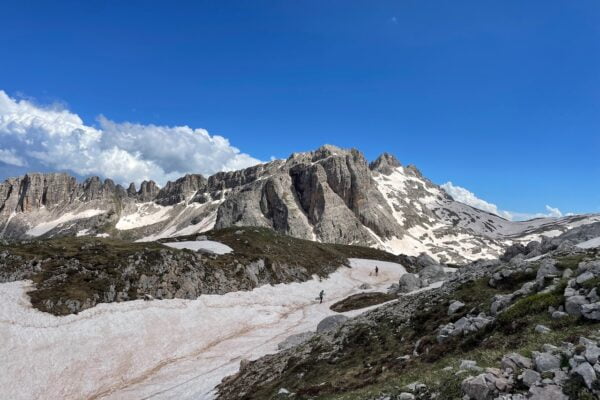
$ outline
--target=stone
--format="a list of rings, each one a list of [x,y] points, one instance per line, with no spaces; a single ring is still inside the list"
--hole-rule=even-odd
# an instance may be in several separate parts
[[[535,386],[530,388],[529,392],[530,394],[529,400],[569,400],[569,397],[562,392],[562,387],[555,385],[546,385],[548,386],[541,387]]]
[[[450,315],[454,314],[465,306],[465,304],[459,301],[453,301],[449,306],[448,311],[448,315]]]
[[[562,276],[563,279],[568,279],[572,277],[574,273],[572,269],[568,268],[564,270]]]
[[[420,253],[416,260],[418,265],[422,267],[423,268],[430,266],[439,265],[437,264],[439,263],[428,254],[423,252],[421,253]]]
[[[531,369],[533,365],[532,360],[517,353],[511,353],[504,356],[501,361],[501,365],[503,369],[509,368],[514,371],[517,371],[517,369]]]
[[[598,361],[600,357],[600,349],[597,345],[593,344],[595,345],[586,346],[586,348],[583,354],[583,355],[588,362],[593,365],[598,362]]]
[[[429,265],[419,272],[419,277],[422,281],[426,281],[430,284],[436,282],[438,282],[447,279],[447,274],[444,269],[441,265]]]
[[[492,303],[490,307],[490,313],[493,315],[497,315],[499,311],[503,310],[505,308],[512,302],[513,296],[509,294],[510,295],[495,295],[493,299]]]
[[[559,319],[563,318],[568,317],[568,314],[562,311],[554,311],[551,316],[552,316],[553,319]]]
[[[415,397],[412,393],[404,392],[403,392],[398,396],[398,400],[414,400],[415,398]]]
[[[596,380],[596,374],[593,367],[587,362],[583,362],[574,369],[573,373],[578,375],[582,377],[588,389],[591,389],[593,384]]]
[[[579,295],[574,296],[568,297],[565,301],[565,311],[570,315],[575,316],[579,316],[582,314],[581,309],[581,305],[588,304],[588,300],[583,296]]]
[[[539,323],[535,328],[535,332],[542,334],[546,334],[551,332],[551,329],[543,325],[539,325]]]
[[[461,386],[462,391],[472,399],[477,400],[487,400],[491,398],[493,391],[489,386],[485,378],[485,374],[482,374],[475,377],[466,378],[462,383]]]
[[[557,369],[560,368],[560,359],[556,356],[549,353],[538,353],[534,358],[535,367],[538,372],[542,372],[549,371],[553,369]]]
[[[398,287],[398,291],[401,293],[406,293],[414,291],[420,289],[422,286],[421,279],[417,275],[410,273],[406,273],[401,276],[399,280]]]
[[[350,318],[340,314],[338,315],[333,315],[325,318],[319,322],[316,329],[318,333],[330,331],[335,329],[341,325]]]
[[[580,311],[584,318],[592,320],[600,320],[600,302],[594,302],[596,303],[589,304],[585,304],[581,305]]]
[[[587,271],[576,277],[576,282],[581,285],[583,283],[594,278],[595,277],[594,273],[590,272],[591,271]]]
[[[468,360],[461,360],[461,362],[459,368],[461,370],[470,370],[479,372],[482,371],[482,368],[477,366],[477,365],[476,361]]]
[[[536,277],[536,281],[542,281],[546,278],[550,276],[557,276],[561,273],[555,266],[556,261],[551,259],[545,259],[541,261],[541,265],[537,272]]]
[[[528,387],[534,386],[537,382],[541,380],[541,375],[537,372],[531,369],[525,369],[522,374],[521,377],[522,382]]]

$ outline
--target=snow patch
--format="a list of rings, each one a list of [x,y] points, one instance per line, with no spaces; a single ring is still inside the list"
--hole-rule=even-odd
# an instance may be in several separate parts
[[[219,255],[225,254],[233,252],[232,248],[222,243],[216,241],[206,240],[200,240],[196,241],[190,241],[170,242],[162,243],[162,244],[172,248],[181,249],[187,249],[195,251],[202,250],[206,250]]]
[[[325,279],[314,278],[308,282],[262,286],[251,291],[234,292],[223,295],[203,295],[195,300],[178,299],[101,304],[75,315],[56,317],[33,309],[25,292],[32,289],[31,283],[22,281],[0,284],[0,335],[2,342],[0,353],[4,372],[0,376],[0,398],[19,400],[38,398],[54,398],[142,399],[210,399],[214,397],[214,388],[223,378],[237,372],[241,359],[254,359],[277,351],[277,344],[289,336],[314,329],[322,319],[335,313],[328,308],[334,303],[360,291],[359,286],[367,282],[374,290],[383,291],[406,271],[400,264],[370,260],[350,259],[351,268],[342,267]],[[324,301],[321,305],[314,299],[322,289],[326,292]],[[353,316],[365,310],[356,310],[343,314]],[[373,272],[375,265],[380,269],[377,277]]]
[[[596,238],[591,239],[580,243],[575,246],[584,249],[588,249],[598,247],[600,247],[600,237],[596,237]]]
[[[63,223],[75,220],[89,218],[101,214],[105,212],[105,210],[94,209],[90,209],[77,213],[69,212],[64,214],[58,218],[50,221],[40,223],[27,231],[26,234],[32,236],[40,236],[48,232]]]
[[[158,205],[152,202],[137,204],[137,210],[133,213],[120,218],[115,227],[120,230],[124,230],[133,229],[154,224],[165,220],[169,218],[169,213],[173,207],[167,207]]]

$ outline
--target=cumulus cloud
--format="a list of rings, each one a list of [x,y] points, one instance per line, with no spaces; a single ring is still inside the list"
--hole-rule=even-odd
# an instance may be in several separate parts
[[[562,217],[563,213],[557,208],[545,205],[546,213],[526,213],[501,210],[494,204],[479,198],[472,192],[462,187],[455,185],[451,182],[446,183],[441,185],[444,190],[457,201],[461,202],[468,205],[494,214],[510,220],[527,220],[535,218],[545,218],[549,217],[554,218]]]
[[[23,167],[27,165],[26,161],[22,158],[17,155],[15,149],[0,149],[0,162],[11,165],[19,167]]]
[[[123,184],[151,179],[162,185],[168,180],[176,179],[186,173],[200,173],[207,175],[220,171],[234,170],[257,164],[259,160],[241,152],[230,144],[226,137],[211,135],[204,129],[194,129],[187,126],[164,126],[114,122],[102,116],[98,117],[97,126],[86,125],[77,114],[64,108],[53,106],[44,107],[27,100],[16,100],[0,90],[0,162],[21,167],[30,164],[39,164],[49,169],[71,171],[82,176],[95,174],[112,178]]]

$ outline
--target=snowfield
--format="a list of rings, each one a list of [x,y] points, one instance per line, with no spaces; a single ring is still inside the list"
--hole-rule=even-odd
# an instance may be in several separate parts
[[[107,212],[104,210],[94,209],[90,209],[77,213],[71,213],[73,212],[66,213],[59,217],[55,219],[46,222],[42,222],[36,225],[27,231],[26,234],[32,236],[40,236],[46,233],[60,225],[64,223],[80,219],[90,218],[95,216]]]
[[[178,299],[101,304],[77,315],[57,317],[33,309],[25,292],[31,288],[31,282],[23,281],[0,284],[0,334],[2,369],[0,376],[0,399],[210,399],[214,397],[214,388],[224,377],[237,372],[241,359],[254,359],[276,351],[278,343],[290,335],[315,329],[319,321],[333,313],[328,307],[335,302],[361,291],[358,287],[365,282],[375,290],[383,291],[406,271],[401,265],[382,261],[350,259],[352,268],[342,267],[325,279],[315,278],[307,282],[263,286],[248,292],[235,292],[222,295],[203,295],[195,300]],[[325,290],[325,301],[320,305],[315,299],[321,289]],[[344,313],[350,316],[360,314],[364,309]],[[372,273],[376,264],[379,268],[379,276]]]
[[[232,248],[222,243],[216,241],[206,240],[199,240],[197,241],[191,241],[169,242],[162,243],[163,245],[174,248],[179,249],[187,249],[195,251],[202,250],[206,250],[214,253],[220,255],[229,253],[234,252]]]
[[[577,244],[576,246],[583,249],[588,249],[598,247],[600,247],[600,237],[596,237],[596,238],[591,239]]]

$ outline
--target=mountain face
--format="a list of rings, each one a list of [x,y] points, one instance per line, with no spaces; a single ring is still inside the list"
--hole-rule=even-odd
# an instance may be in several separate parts
[[[393,252],[414,255],[425,252],[442,262],[458,263],[473,259],[497,257],[513,242],[526,242],[537,239],[542,235],[555,236],[571,228],[600,220],[598,215],[575,216],[558,219],[539,219],[523,222],[512,222],[453,200],[442,188],[428,180],[413,166],[404,166],[393,156],[385,153],[369,164],[360,151],[324,146],[312,152],[292,154],[287,160],[279,160],[232,172],[221,172],[207,178],[197,174],[187,175],[160,188],[152,181],[143,182],[138,191],[133,183],[126,189],[109,179],[102,181],[94,176],[79,184],[74,177],[62,173],[28,174],[23,177],[9,179],[0,185],[0,238],[17,239],[71,235],[99,235],[144,241],[203,232],[211,229],[235,226],[252,226],[265,227],[299,238],[335,243],[368,245]]]

